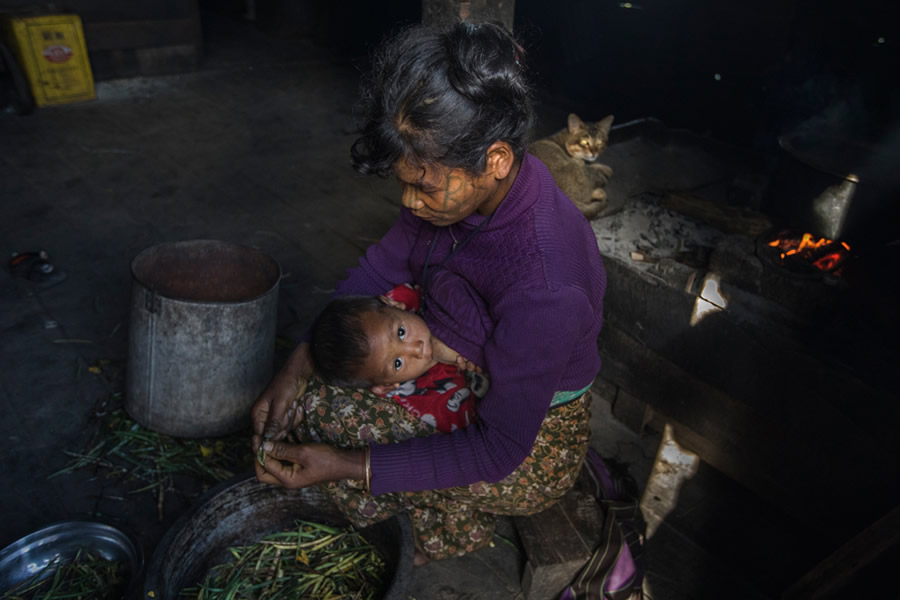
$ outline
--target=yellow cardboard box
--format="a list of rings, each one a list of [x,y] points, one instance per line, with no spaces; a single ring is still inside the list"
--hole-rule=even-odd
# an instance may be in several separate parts
[[[76,15],[45,15],[30,17],[9,17],[4,19],[3,26],[4,37],[12,48],[29,81],[36,105],[40,106],[96,99],[93,77],[89,62],[80,18]]]

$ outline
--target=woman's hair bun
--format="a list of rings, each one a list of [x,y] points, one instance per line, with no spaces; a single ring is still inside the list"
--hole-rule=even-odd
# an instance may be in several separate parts
[[[371,72],[362,79],[356,113],[360,120],[360,136],[351,147],[351,161],[358,172],[389,176],[396,160],[403,158],[481,173],[485,166],[487,149],[497,140],[508,143],[519,161],[525,156],[529,133],[534,120],[530,89],[523,66],[524,52],[509,32],[500,24],[458,22],[449,27],[411,26],[385,40],[374,55]]]
[[[444,44],[448,60],[447,71],[448,80],[458,92],[475,102],[488,101],[527,93],[527,86],[524,80],[522,63],[524,58],[524,51],[502,25],[488,22],[477,24],[461,22],[444,33]]]

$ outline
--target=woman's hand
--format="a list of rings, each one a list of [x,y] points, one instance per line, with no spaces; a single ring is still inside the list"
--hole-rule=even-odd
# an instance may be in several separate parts
[[[301,423],[304,416],[298,400],[305,391],[308,378],[313,372],[308,343],[304,342],[297,346],[281,370],[275,376],[254,404],[251,410],[253,425],[253,452],[257,451],[263,439],[281,440]]]
[[[279,485],[289,489],[296,489],[318,483],[346,479],[364,480],[365,476],[365,457],[364,450],[343,450],[322,443],[292,444],[285,442],[265,441],[262,447],[266,454],[264,465],[260,465],[259,461],[255,462],[257,478],[261,482]]]

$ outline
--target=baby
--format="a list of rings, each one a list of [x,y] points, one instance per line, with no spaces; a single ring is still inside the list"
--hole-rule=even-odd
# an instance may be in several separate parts
[[[419,418],[443,432],[450,432],[471,423],[475,417],[475,399],[483,397],[487,390],[487,378],[474,370],[464,371],[469,362],[432,335],[424,320],[416,312],[419,308],[419,292],[408,285],[402,285],[379,297],[346,296],[332,300],[312,324],[310,346],[313,363],[318,373],[327,383],[343,387],[366,387],[379,396],[393,399]]]

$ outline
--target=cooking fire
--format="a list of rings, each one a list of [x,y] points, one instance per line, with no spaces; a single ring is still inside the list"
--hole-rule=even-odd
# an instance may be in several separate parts
[[[787,232],[780,232],[777,237],[768,243],[769,246],[779,251],[781,264],[788,267],[799,265],[811,265],[823,272],[832,273],[839,269],[849,254],[850,246],[844,241],[834,241],[824,237],[818,237],[810,233],[805,233],[800,236]]]

